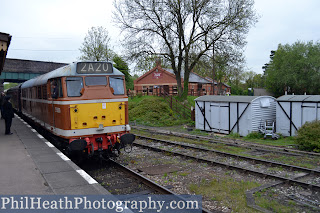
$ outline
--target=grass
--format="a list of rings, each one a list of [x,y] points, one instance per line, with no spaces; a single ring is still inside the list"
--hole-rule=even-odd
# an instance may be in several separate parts
[[[270,211],[275,212],[287,213],[296,212],[295,205],[295,203],[292,203],[288,206],[281,204],[275,200],[270,200],[266,198],[262,197],[257,197],[255,200],[256,204],[261,207]]]
[[[244,137],[240,137],[240,135],[236,133],[231,133],[231,134],[226,136],[226,138],[239,139],[250,142],[267,145],[280,146],[284,146],[286,147],[292,145],[296,145],[296,143],[294,139],[294,137],[280,137],[279,139],[275,140],[274,140],[270,138],[264,139],[263,135],[259,133],[255,132],[253,132]]]
[[[271,153],[263,155],[258,155],[250,154],[250,149],[248,149],[241,147],[230,146],[222,144],[217,144],[209,143],[208,141],[189,139],[168,135],[153,135],[146,131],[133,129],[131,132],[137,134],[139,134],[160,139],[186,143],[200,145],[203,147],[233,154],[245,156],[249,157],[253,157],[261,159],[270,160],[282,163],[303,167],[311,169],[314,169],[320,166],[320,157],[296,156],[282,155]]]
[[[137,96],[129,99],[129,106],[128,108],[130,121],[136,121],[136,123],[143,125],[152,126],[156,126],[160,127],[165,126],[170,126],[186,124],[192,124],[191,118],[189,119],[182,119],[179,115],[172,111],[168,103],[164,99],[160,97],[148,96]]]
[[[205,197],[210,200],[218,201],[221,205],[226,206],[232,209],[232,212],[255,212],[254,210],[246,206],[246,199],[245,192],[253,188],[260,186],[260,184],[256,182],[244,181],[237,181],[231,178],[226,178],[220,179],[216,177],[210,180],[203,180],[198,184],[193,183],[189,185],[189,190],[194,193]]]
[[[283,199],[280,195],[271,188],[267,189],[265,189],[261,191],[254,194],[255,200],[256,205],[273,212],[280,213],[302,212],[318,212],[317,210],[311,207],[306,206],[299,204],[292,200],[287,199]]]
[[[314,158],[306,156],[294,156],[271,154],[273,153],[266,155],[258,157],[260,158],[268,160],[272,159],[271,160],[287,164],[294,165],[306,168],[313,169],[314,169],[320,166],[320,158],[318,157],[314,157]]]

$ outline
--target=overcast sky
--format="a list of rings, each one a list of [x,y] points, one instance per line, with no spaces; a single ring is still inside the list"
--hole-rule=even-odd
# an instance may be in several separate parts
[[[119,46],[119,31],[112,22],[111,17],[113,8],[112,4],[113,0],[9,0],[1,0],[0,19],[0,31],[12,35],[12,38],[7,57],[10,58],[70,63],[77,60],[80,55],[79,49],[88,30],[92,27],[102,26],[107,29],[112,40],[114,42],[113,47],[119,54],[117,46]],[[279,43],[284,44],[291,44],[297,41],[318,41],[320,37],[320,0],[255,0],[255,8],[260,17],[259,21],[250,31],[247,37],[247,44],[245,52],[247,63],[247,70],[251,70],[262,74],[262,66],[269,61],[270,50],[276,50]]]

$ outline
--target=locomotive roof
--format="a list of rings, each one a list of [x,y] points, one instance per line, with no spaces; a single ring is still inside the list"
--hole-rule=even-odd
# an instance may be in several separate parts
[[[42,85],[47,83],[48,80],[53,78],[71,76],[89,76],[93,74],[90,74],[80,74],[76,72],[77,64],[79,62],[74,62],[70,64],[57,69],[42,75],[38,76],[23,83],[22,82],[21,88],[28,88],[30,87]],[[102,74],[94,74],[95,75],[106,75],[123,76],[124,74],[117,69],[112,66],[113,70],[113,72],[112,73]],[[96,63],[94,62],[89,62],[92,63]]]

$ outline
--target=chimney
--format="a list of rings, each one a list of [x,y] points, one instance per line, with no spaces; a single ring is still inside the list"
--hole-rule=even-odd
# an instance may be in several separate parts
[[[161,60],[162,59],[158,58],[156,60],[156,66],[162,67],[161,66]]]

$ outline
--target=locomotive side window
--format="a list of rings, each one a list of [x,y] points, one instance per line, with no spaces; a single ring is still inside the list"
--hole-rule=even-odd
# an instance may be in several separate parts
[[[82,77],[70,77],[66,78],[67,89],[67,93],[68,97],[79,97],[83,94],[81,94],[81,90],[83,87],[83,81]]]
[[[55,79],[51,80],[51,94],[52,98],[56,98],[55,99],[59,97],[63,97],[62,86],[60,77],[59,79]]]
[[[122,77],[109,77],[110,87],[112,87],[114,89],[114,93],[112,94],[117,95],[124,95],[124,82]]]
[[[86,76],[85,81],[86,86],[99,86],[97,85],[106,86],[107,84],[107,78],[103,76],[89,76],[91,77],[87,77]]]

